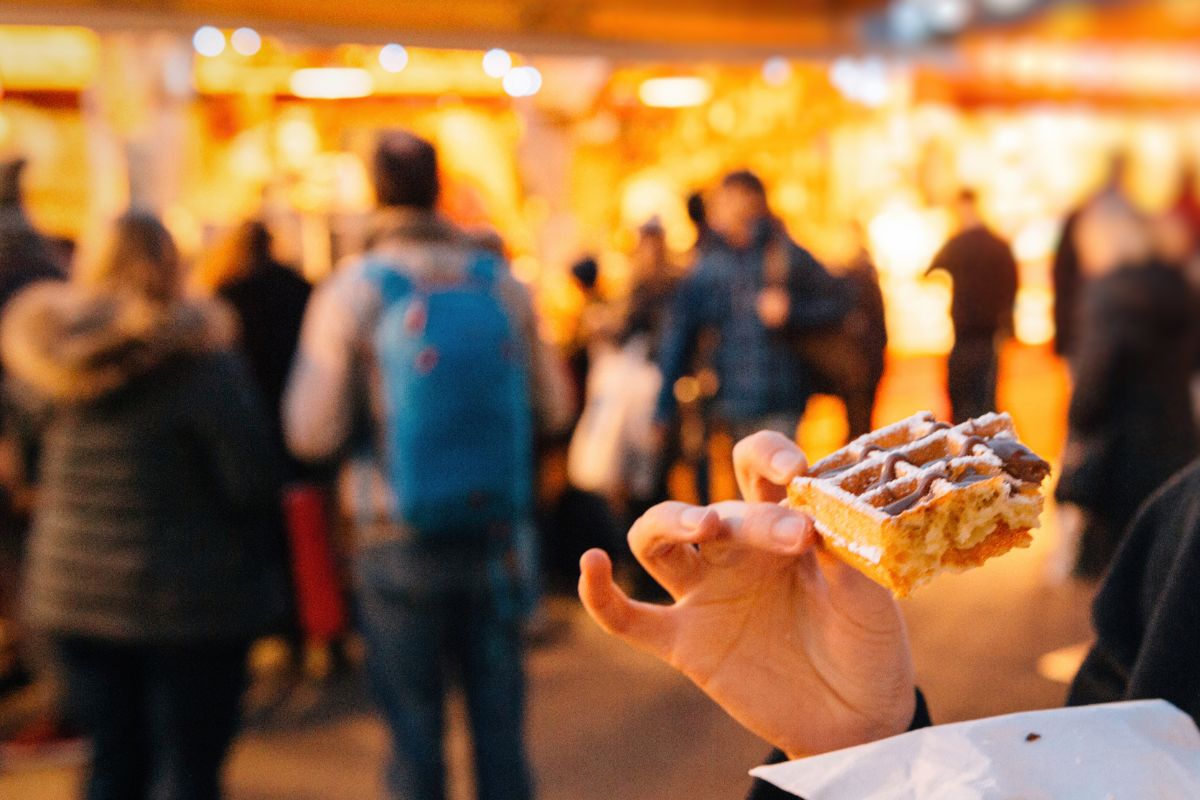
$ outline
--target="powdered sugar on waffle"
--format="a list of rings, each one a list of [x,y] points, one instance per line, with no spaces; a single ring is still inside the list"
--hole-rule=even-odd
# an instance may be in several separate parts
[[[923,412],[864,435],[812,466],[807,475],[796,479],[796,484],[815,483],[840,502],[877,519],[898,515],[961,487],[962,476],[969,476],[969,482],[981,482],[1000,477],[1010,493],[1019,480],[1004,470],[1005,465],[988,444],[999,441],[1018,447],[1011,419],[1007,413],[990,413],[955,426],[937,422],[931,413]],[[889,512],[886,507],[900,498],[911,500],[905,507]],[[983,440],[974,442],[966,453],[966,446],[973,437]]]

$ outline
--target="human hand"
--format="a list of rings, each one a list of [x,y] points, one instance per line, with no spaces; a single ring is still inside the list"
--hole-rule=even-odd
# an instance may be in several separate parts
[[[774,504],[785,493],[782,485],[804,469],[803,455],[785,436],[761,432],[739,443],[734,452],[736,473],[746,502],[723,503],[706,509],[673,502],[657,505],[633,526],[628,539],[636,557],[673,597],[674,605],[660,606],[631,601],[612,581],[611,563],[604,551],[590,550],[581,559],[580,595],[589,613],[603,629],[678,668],[744,726],[795,758],[884,738],[905,731],[915,710],[913,667],[903,620],[890,593],[821,549],[809,517]]]
[[[777,329],[783,327],[787,322],[790,312],[790,298],[786,289],[776,286],[764,288],[759,294],[757,306],[760,319],[767,329]]]

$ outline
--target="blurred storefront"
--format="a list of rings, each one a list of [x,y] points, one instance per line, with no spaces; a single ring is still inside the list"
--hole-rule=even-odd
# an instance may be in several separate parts
[[[930,43],[916,50],[866,48],[850,35],[845,16],[779,31],[767,24],[784,12],[770,3],[710,47],[697,26],[723,24],[716,3],[677,17],[656,56],[647,20],[669,21],[672,3],[653,1],[641,15],[634,4],[610,3],[608,27],[572,28],[565,19],[538,23],[525,54],[413,45],[454,35],[472,41],[517,42],[530,25],[498,16],[501,4],[474,0],[485,31],[448,27],[435,15],[393,42],[352,35],[367,29],[375,2],[347,12],[350,28],[318,29],[311,2],[273,20],[278,30],[190,25],[205,12],[220,22],[236,4],[183,3],[172,15],[107,17],[95,28],[19,25],[0,26],[0,153],[28,156],[31,211],[39,223],[58,236],[78,237],[132,199],[160,210],[189,253],[244,216],[261,212],[278,228],[287,256],[315,278],[360,245],[370,207],[369,152],[379,128],[412,127],[440,145],[447,185],[444,207],[459,223],[498,231],[513,257],[514,272],[535,286],[553,333],[563,336],[577,301],[565,267],[585,251],[599,254],[610,291],[620,293],[627,275],[624,258],[638,225],[657,215],[682,262],[693,238],[684,199],[731,168],[750,166],[766,178],[775,208],[795,236],[836,268],[865,246],[881,270],[894,349],[901,352],[946,352],[951,342],[948,285],[921,278],[929,259],[955,226],[950,203],[963,186],[977,190],[989,223],[1013,240],[1022,268],[1017,334],[1026,343],[1041,344],[1053,337],[1049,265],[1064,214],[1104,180],[1114,151],[1129,155],[1129,193],[1150,211],[1173,203],[1184,167],[1200,159],[1200,5],[1165,1],[1102,11],[1077,5]],[[884,3],[855,3],[843,10],[879,9]]]

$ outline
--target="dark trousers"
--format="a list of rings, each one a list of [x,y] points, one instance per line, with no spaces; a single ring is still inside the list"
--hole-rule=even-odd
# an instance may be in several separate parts
[[[361,630],[367,641],[367,668],[373,692],[391,730],[393,751],[388,773],[389,796],[399,800],[443,800],[447,788],[443,758],[444,708],[449,677],[456,674],[464,689],[473,742],[477,795],[484,800],[527,800],[533,796],[523,737],[525,681],[516,605],[506,591],[498,586],[420,588],[389,575],[387,560],[366,555],[360,557],[357,599]]]
[[[949,357],[948,366],[948,390],[953,420],[958,423],[996,410],[996,389],[998,369],[998,357],[993,334],[962,334],[957,336]]]
[[[93,743],[93,756],[85,794],[87,800],[217,800],[220,796],[220,770],[237,729],[239,700],[245,684],[246,644],[212,643],[181,645],[129,645],[91,638],[63,637],[53,642],[65,687],[64,707],[69,717]]]

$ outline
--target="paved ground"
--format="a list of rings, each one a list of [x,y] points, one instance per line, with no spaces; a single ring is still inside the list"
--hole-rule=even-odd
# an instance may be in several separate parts
[[[611,640],[594,628],[574,605],[566,601],[554,609],[567,626],[561,639],[532,653],[529,734],[541,797],[545,800],[736,798],[745,790],[745,771],[765,752],[765,746],[729,720],[690,685],[665,667]],[[1040,655],[1087,639],[1089,588],[1070,584],[1047,585],[1045,566],[1059,540],[1050,511],[1035,545],[965,575],[943,577],[905,603],[920,678],[937,720],[947,721],[1061,704],[1066,687],[1038,675]],[[228,774],[232,800],[369,800],[376,797],[385,736],[353,678],[319,689],[305,685],[269,704],[239,740]],[[1058,453],[1067,383],[1058,365],[1040,353],[1020,349],[1007,354],[1001,403],[1013,412],[1023,436],[1040,452]],[[891,371],[877,418],[887,421],[922,408],[940,409],[941,365],[934,360],[915,360]],[[0,775],[0,797],[4,800],[59,800],[71,797],[79,776],[71,769]],[[836,440],[841,422],[826,404],[818,404],[801,434],[806,447],[818,453]],[[454,799],[470,797],[464,776],[469,757],[458,712],[454,714],[458,732],[447,746],[456,778]]]

